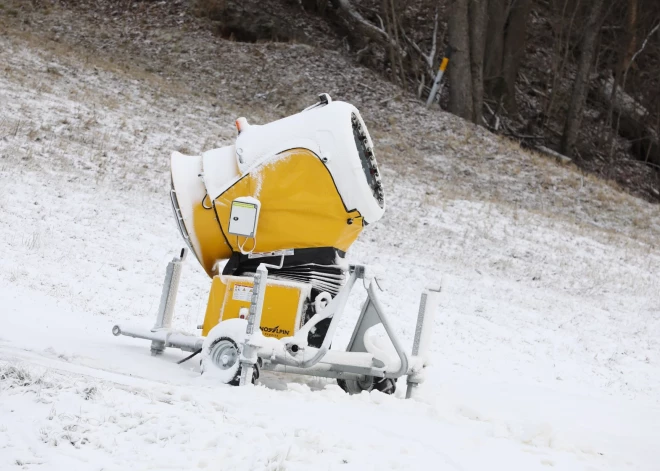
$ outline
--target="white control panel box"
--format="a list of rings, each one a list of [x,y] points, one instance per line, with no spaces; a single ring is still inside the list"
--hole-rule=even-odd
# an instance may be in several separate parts
[[[256,198],[250,197],[239,197],[232,201],[228,230],[229,234],[239,236],[250,238],[255,238],[260,210],[260,202]]]

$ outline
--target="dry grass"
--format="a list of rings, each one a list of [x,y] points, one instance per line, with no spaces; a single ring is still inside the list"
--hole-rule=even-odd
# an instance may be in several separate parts
[[[176,103],[191,103],[185,110],[201,122],[212,124],[214,129],[192,135],[185,127],[166,126],[172,139],[147,152],[150,168],[130,168],[125,162],[128,154],[149,145],[148,133],[159,133],[162,129],[135,129],[134,120],[121,117],[111,131],[98,122],[97,117],[84,112],[61,123],[69,136],[53,136],[56,123],[27,123],[19,117],[2,126],[14,137],[23,159],[39,166],[46,147],[35,139],[52,136],[51,146],[62,165],[93,173],[96,182],[118,178],[128,189],[149,180],[149,187],[157,192],[167,164],[157,155],[174,149],[193,154],[229,141],[233,136],[231,125],[235,116],[246,115],[254,123],[264,123],[304,108],[319,90],[332,92],[335,96],[353,101],[361,108],[374,137],[386,184],[403,175],[417,183],[424,204],[439,207],[447,200],[485,201],[518,214],[522,212],[573,222],[590,230],[618,233],[654,245],[660,232],[659,208],[629,196],[614,185],[582,173],[574,164],[562,165],[545,156],[523,150],[517,142],[500,137],[441,112],[428,111],[367,70],[356,67],[338,55],[328,55],[325,64],[316,60],[317,51],[308,46],[280,44],[241,44],[210,37],[196,21],[185,22],[186,33],[181,26],[147,24],[129,43],[118,38],[145,18],[120,17],[119,21],[100,25],[92,21],[86,10],[73,12],[54,6],[47,14],[39,10],[19,13],[30,21],[27,26],[0,14],[0,22],[11,36],[59,65],[50,65],[44,70],[51,80],[33,80],[30,75],[10,68],[10,79],[52,95],[55,83],[80,66],[123,83],[136,83],[149,105],[177,116]],[[121,115],[130,97],[99,89],[94,85],[72,90],[70,98]],[[67,156],[80,152],[81,144],[89,154],[84,165],[72,165]],[[62,23],[72,24],[71,30],[61,27]],[[305,63],[304,72],[294,66]],[[55,34],[57,41],[44,41]],[[231,70],[231,80],[223,71]],[[84,42],[76,35],[85,34]],[[27,148],[21,138],[31,143]]]

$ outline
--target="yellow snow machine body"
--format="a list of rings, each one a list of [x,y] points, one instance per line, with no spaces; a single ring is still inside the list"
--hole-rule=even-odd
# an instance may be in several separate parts
[[[426,351],[435,314],[437,288],[425,288],[420,303],[412,355],[404,352],[377,298],[373,277],[366,266],[346,263],[345,255],[364,227],[381,219],[385,209],[384,192],[370,136],[357,108],[322,94],[318,103],[297,114],[263,125],[250,125],[244,117],[236,121],[238,135],[234,145],[207,151],[200,156],[186,156],[174,151],[171,161],[171,202],[180,233],[188,246],[168,265],[156,324],[151,330],[115,325],[112,333],[151,340],[151,354],[158,355],[168,346],[201,354],[202,373],[209,372],[226,384],[241,385],[256,381],[261,369],[334,378],[350,394],[376,389],[393,394],[397,378],[408,375],[408,396],[423,377]],[[173,332],[171,324],[182,265],[189,248],[212,280],[200,336]],[[368,294],[346,351],[329,349],[353,284],[361,278]],[[375,346],[373,327],[382,324],[389,340],[391,353]]]

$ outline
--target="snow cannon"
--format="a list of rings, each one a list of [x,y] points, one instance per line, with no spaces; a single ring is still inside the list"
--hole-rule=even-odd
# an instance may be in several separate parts
[[[181,233],[202,266],[211,277],[218,274],[219,262],[230,259],[229,269],[240,271],[249,254],[261,254],[293,249],[297,254],[286,258],[285,268],[293,267],[301,260],[334,260],[335,253],[344,254],[359,235],[364,225],[375,222],[382,217],[385,206],[381,179],[373,150],[373,143],[358,110],[350,104],[325,99],[324,106],[317,106],[304,112],[264,125],[249,125],[244,117],[236,121],[238,135],[235,144],[206,152],[200,156],[190,157],[175,152],[172,157],[172,202]],[[239,198],[253,198],[246,202]]]
[[[263,370],[336,378],[340,386],[350,394],[376,389],[386,393],[395,393],[397,379],[407,375],[407,397],[423,379],[427,352],[440,287],[429,287],[422,292],[411,355],[402,347],[378,299],[375,278],[367,266],[346,262],[346,253],[366,225],[379,221],[385,210],[384,192],[371,137],[357,108],[322,93],[319,102],[294,115],[263,125],[250,125],[244,117],[235,120],[238,135],[234,144],[190,157],[174,151],[171,160],[171,181],[170,198],[178,228],[187,245],[168,265],[156,323],[151,329],[114,326],[113,334],[151,340],[151,354],[158,355],[170,346],[193,353],[181,361],[201,353],[201,371],[232,385],[254,384]],[[174,332],[171,327],[181,270],[189,248],[212,281],[200,336]],[[353,285],[361,279],[368,293],[345,351],[330,348]],[[383,339],[375,331],[382,324],[387,338]]]

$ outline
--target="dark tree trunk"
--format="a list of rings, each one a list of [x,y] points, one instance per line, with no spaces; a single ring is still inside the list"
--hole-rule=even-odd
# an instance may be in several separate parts
[[[392,43],[390,41],[387,46],[389,54],[389,62],[392,82],[396,83],[398,74],[397,73],[398,64],[396,56],[396,52]],[[389,0],[381,0],[381,13],[384,19],[386,32],[392,38],[392,22],[390,18]]]
[[[467,120],[473,120],[472,78],[471,74],[468,6],[469,0],[455,0],[449,18],[449,44],[454,50],[449,68],[449,80],[450,84],[449,95],[449,108],[451,112]]]
[[[497,96],[501,95],[502,71],[504,48],[504,33],[506,22],[506,16],[508,0],[489,0],[487,10],[488,17],[487,34],[487,47],[484,68],[484,77],[486,93],[490,96]]]
[[[489,0],[487,8],[488,18],[485,65],[485,88],[488,96],[497,100],[505,100],[506,107],[510,113],[515,110],[515,85],[521,60],[524,55],[526,42],[527,30],[526,26],[531,6],[531,0]]]
[[[564,155],[571,156],[579,133],[584,106],[589,89],[589,76],[594,60],[596,53],[596,47],[604,9],[605,0],[593,0],[585,26],[580,55],[577,67],[576,76],[574,84],[561,142],[561,150]]]
[[[624,56],[623,67],[624,70],[630,66],[631,60],[637,49],[637,32],[638,10],[638,0],[628,0],[628,7],[627,28],[626,32],[627,36],[627,43],[626,52]]]
[[[531,6],[531,0],[514,0],[509,13],[504,41],[504,53],[502,71],[502,75],[505,88],[507,109],[510,113],[514,113],[517,108],[515,94],[515,86],[521,61],[524,56],[527,36],[527,20]]]
[[[473,111],[473,121],[479,125],[483,125],[484,74],[484,60],[486,35],[488,18],[487,16],[488,0],[470,0],[469,5],[470,35],[470,52],[472,83]]]

